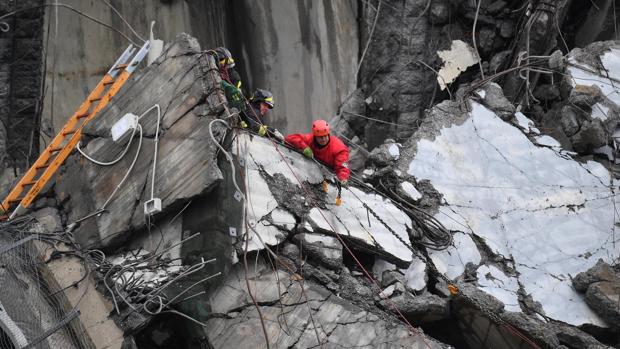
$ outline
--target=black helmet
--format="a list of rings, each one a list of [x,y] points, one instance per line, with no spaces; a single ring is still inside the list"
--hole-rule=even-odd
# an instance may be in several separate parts
[[[262,102],[266,103],[269,107],[271,110],[274,106],[273,94],[270,91],[262,89],[256,89],[253,94],[251,98],[252,103],[253,102]]]
[[[227,48],[223,47],[219,47],[215,49],[214,50],[217,55],[217,59],[219,63],[220,66],[226,66],[226,68],[232,68],[235,66],[235,62],[230,52]]]

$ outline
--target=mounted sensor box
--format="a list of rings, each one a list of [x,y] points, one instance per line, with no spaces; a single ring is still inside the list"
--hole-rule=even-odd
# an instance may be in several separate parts
[[[112,126],[111,131],[113,141],[117,142],[132,131],[136,129],[138,125],[138,117],[131,113],[127,113],[119,120]]]
[[[147,215],[154,214],[162,211],[162,207],[161,200],[160,198],[154,198],[144,203],[144,214]]]

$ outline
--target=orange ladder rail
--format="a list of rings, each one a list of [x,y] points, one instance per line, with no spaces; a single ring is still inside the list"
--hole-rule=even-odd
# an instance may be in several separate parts
[[[149,51],[149,42],[147,41],[133,58],[131,59],[136,50],[132,44],[127,48],[63,127],[35,162],[15,186],[1,204],[1,208],[5,215],[15,203],[19,203],[8,219],[12,219],[25,211],[36,198],[39,193],[51,179],[56,172],[73,150],[80,140],[83,127],[96,116],[98,112],[106,106],[110,100],[121,88]],[[28,186],[31,186],[25,196],[19,197]],[[38,177],[40,170],[44,171]]]

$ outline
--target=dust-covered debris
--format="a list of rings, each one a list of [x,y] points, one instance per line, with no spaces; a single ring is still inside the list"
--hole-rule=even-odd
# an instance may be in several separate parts
[[[451,83],[464,71],[469,67],[478,63],[479,59],[477,54],[473,48],[466,43],[460,40],[453,40],[450,50],[440,51],[437,52],[438,56],[443,60],[444,64],[442,68],[439,71],[437,78],[441,90],[443,90]]]

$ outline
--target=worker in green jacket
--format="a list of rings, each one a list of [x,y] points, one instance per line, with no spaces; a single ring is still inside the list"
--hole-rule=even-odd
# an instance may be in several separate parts
[[[243,111],[245,108],[243,93],[241,89],[241,82],[239,74],[234,70],[235,62],[229,50],[224,47],[219,47],[213,50],[216,54],[216,58],[221,78],[221,86],[227,99],[229,106],[237,109]]]

